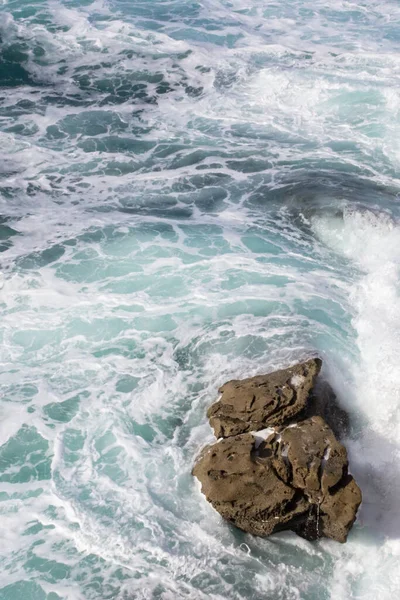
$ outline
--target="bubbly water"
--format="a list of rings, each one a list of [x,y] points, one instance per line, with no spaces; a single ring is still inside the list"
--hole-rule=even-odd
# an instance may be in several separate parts
[[[400,590],[400,210],[400,5],[398,0],[202,0],[1,0],[0,125],[1,374],[0,433],[0,600],[210,599],[221,600],[393,600]],[[346,546],[325,539],[311,544],[288,532],[266,539],[252,538],[227,525],[205,501],[190,473],[196,453],[213,438],[204,413],[224,381],[285,366],[317,352],[324,360],[324,373],[353,420],[348,446],[352,470],[365,498]]]

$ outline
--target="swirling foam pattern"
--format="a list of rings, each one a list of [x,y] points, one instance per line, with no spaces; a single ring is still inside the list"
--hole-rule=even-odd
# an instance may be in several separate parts
[[[282,0],[202,0],[0,0],[0,248],[1,252],[0,389],[0,600],[198,600],[393,600],[400,590],[400,406],[399,212],[400,112],[400,6],[396,0]],[[212,436],[204,415],[220,384],[231,377],[248,376],[281,366],[316,351],[325,359],[325,373],[353,418],[348,444],[352,469],[365,494],[359,518],[345,547],[326,540],[311,544],[287,532],[262,541],[233,530],[205,503],[189,472],[195,455]]]

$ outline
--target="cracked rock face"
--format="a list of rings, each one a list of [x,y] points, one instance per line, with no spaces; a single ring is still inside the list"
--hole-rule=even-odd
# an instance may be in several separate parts
[[[321,368],[321,359],[315,358],[289,368],[264,375],[242,380],[233,380],[224,384],[219,390],[222,395],[220,399],[209,408],[207,415],[217,438],[224,438],[240,434],[286,423],[306,409],[310,392],[314,385],[315,379]]]
[[[321,417],[313,417],[284,427],[277,427],[258,434],[246,433],[229,437],[204,448],[192,472],[199,480],[206,498],[223,517],[241,529],[252,534],[266,536],[283,529],[289,529],[310,540],[325,536],[341,542],[345,542],[361,501],[361,492],[348,470],[347,452],[342,444],[338,442],[332,431]]]

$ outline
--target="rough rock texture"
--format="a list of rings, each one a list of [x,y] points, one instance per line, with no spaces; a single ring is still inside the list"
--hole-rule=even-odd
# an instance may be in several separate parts
[[[224,438],[240,434],[286,423],[301,413],[306,410],[310,391],[321,368],[322,360],[315,358],[290,368],[263,375],[241,380],[233,380],[224,384],[219,390],[222,395],[220,399],[209,408],[207,415],[217,438]]]
[[[204,448],[193,470],[193,474],[198,478],[207,499],[221,515],[241,529],[252,534],[266,536],[283,529],[290,529],[307,539],[315,539],[324,535],[340,542],[345,542],[361,501],[361,492],[354,480],[348,473],[348,463],[346,450],[336,439],[332,431],[321,417],[312,417],[298,423],[272,429],[256,434],[247,433],[227,438]],[[317,366],[315,362],[313,371],[308,367],[309,372],[315,372]]]

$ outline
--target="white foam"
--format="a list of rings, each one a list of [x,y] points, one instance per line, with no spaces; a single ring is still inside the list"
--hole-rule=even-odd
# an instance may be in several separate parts
[[[294,375],[291,379],[291,385],[297,387],[301,386],[304,382],[305,381],[305,377],[301,375]]]
[[[255,439],[255,448],[257,449],[263,441],[264,441],[271,435],[275,432],[275,429],[271,427],[262,430],[256,431],[251,432]]]
[[[377,594],[388,599],[400,586],[400,577],[392,565],[400,560],[400,515],[398,499],[400,492],[400,482],[398,468],[400,457],[400,372],[398,366],[398,359],[400,351],[400,300],[399,296],[400,272],[400,224],[385,213],[346,209],[342,218],[315,218],[313,225],[319,236],[334,249],[352,261],[360,271],[360,277],[349,292],[354,311],[353,324],[356,331],[360,359],[352,361],[350,367],[355,388],[354,401],[357,405],[352,407],[353,418],[360,416],[360,430],[355,440],[348,441],[351,469],[363,491],[363,502],[359,518],[360,525],[366,527],[365,536],[373,535],[380,539],[379,550],[360,535],[358,544],[354,544],[346,554],[352,559],[346,568],[348,578],[358,580],[360,598],[372,600]],[[332,591],[332,599],[340,591],[341,597],[345,598],[349,588],[345,578],[343,583],[336,582]],[[362,568],[356,566],[358,560],[362,561]],[[340,559],[337,569],[344,563]]]

